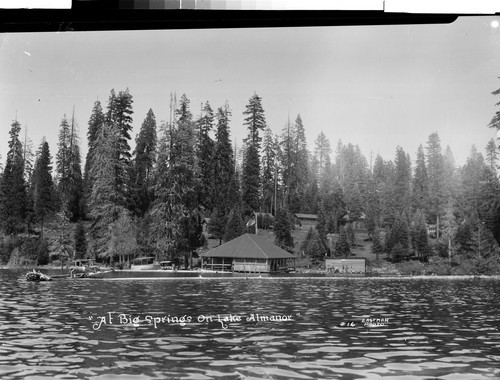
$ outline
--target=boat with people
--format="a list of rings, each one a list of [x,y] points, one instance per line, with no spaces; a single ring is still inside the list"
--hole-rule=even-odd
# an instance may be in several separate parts
[[[26,275],[26,280],[30,282],[50,281],[52,281],[52,278],[46,275],[41,272],[37,271],[34,268],[33,270],[28,272]]]
[[[160,263],[156,262],[156,261],[154,256],[142,256],[136,258],[132,260],[131,268],[129,269],[134,270],[156,270],[161,269]]]

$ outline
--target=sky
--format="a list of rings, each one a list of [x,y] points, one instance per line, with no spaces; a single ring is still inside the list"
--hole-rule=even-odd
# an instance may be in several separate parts
[[[464,164],[474,143],[481,153],[496,131],[486,127],[500,106],[494,106],[500,99],[490,93],[500,87],[500,16],[463,16],[452,24],[438,25],[363,26],[186,30],[36,33],[0,34],[0,161],[5,164],[11,123],[16,117],[37,149],[44,136],[54,157],[57,150],[57,133],[63,114],[70,118],[74,108],[76,121],[79,126],[83,160],[87,151],[86,136],[88,122],[94,102],[99,99],[105,109],[111,89],[118,91],[128,88],[133,97],[133,140],[149,110],[153,109],[158,123],[169,118],[170,93],[186,94],[191,101],[191,111],[196,118],[200,113],[201,103],[209,101],[214,110],[227,102],[232,112],[230,127],[232,139],[240,146],[247,132],[243,124],[243,112],[251,96],[256,93],[261,97],[267,123],[275,133],[280,133],[289,119],[293,122],[299,113],[305,126],[308,145],[312,151],[316,137],[322,130],[332,144],[332,160],[337,142],[357,144],[369,162],[379,154],[386,160],[394,159],[397,145],[401,146],[414,161],[419,144],[425,147],[429,134],[439,132],[443,148],[450,145],[458,166]]]

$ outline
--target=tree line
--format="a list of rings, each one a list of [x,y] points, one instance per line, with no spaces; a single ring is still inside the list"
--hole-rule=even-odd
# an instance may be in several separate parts
[[[266,226],[274,229],[277,244],[291,251],[295,245],[290,233],[294,225],[293,215],[297,213],[318,215],[317,227],[310,231],[301,249],[311,256],[347,256],[355,240],[350,221],[362,220],[373,243],[373,252],[398,260],[414,255],[425,261],[431,255],[449,258],[466,257],[497,257],[500,238],[500,185],[497,173],[498,147],[493,139],[488,142],[484,156],[473,146],[465,165],[457,167],[450,148],[443,149],[438,133],[431,133],[425,145],[418,145],[415,161],[398,145],[393,161],[378,156],[368,161],[358,146],[338,140],[335,149],[322,131],[309,149],[301,115],[287,122],[280,132],[275,134],[267,124],[261,97],[256,93],[251,96],[243,113],[247,136],[240,147],[232,144],[230,135],[231,111],[227,103],[214,110],[208,100],[203,104],[199,115],[193,116],[188,96],[171,94],[168,121],[158,123],[153,110],[149,110],[143,121],[132,150],[133,98],[128,89],[117,93],[112,89],[105,107],[98,100],[94,103],[87,130],[88,149],[82,169],[78,127],[74,117],[62,117],[53,169],[49,143],[42,141],[36,153],[22,140],[20,123],[16,120],[11,125],[7,157],[0,179],[0,227],[5,239],[32,233],[43,243],[46,221],[56,220],[58,227],[52,255],[59,258],[88,257],[109,262],[123,262],[135,254],[154,255],[160,259],[182,259],[206,244],[203,225],[208,220],[208,232],[222,243],[246,232],[246,223],[257,212],[274,217]],[[489,126],[500,130],[500,117],[498,111]],[[429,239],[429,227],[435,231],[434,239]],[[331,245],[331,235],[339,236]]]

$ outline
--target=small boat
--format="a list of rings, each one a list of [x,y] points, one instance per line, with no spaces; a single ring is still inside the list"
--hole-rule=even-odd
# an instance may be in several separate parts
[[[52,278],[44,274],[33,269],[33,271],[28,272],[26,275],[26,280],[30,282],[50,281],[52,281]]]
[[[115,269],[104,270],[100,267],[96,265],[92,259],[78,259],[73,261],[73,265],[70,267],[70,271],[68,276],[71,278],[102,278],[105,273],[113,272]]]
[[[131,266],[131,270],[156,270],[161,268],[161,266],[156,262],[155,261],[155,257],[143,256],[144,257],[140,257],[133,259]]]
[[[77,259],[73,261],[73,265],[70,267],[70,271],[73,271],[73,273],[85,273],[91,271],[96,271],[99,269],[91,259]]]
[[[93,272],[73,273],[75,272],[70,273],[70,277],[73,278],[103,278],[105,274],[114,272],[114,269],[109,269],[111,270]]]

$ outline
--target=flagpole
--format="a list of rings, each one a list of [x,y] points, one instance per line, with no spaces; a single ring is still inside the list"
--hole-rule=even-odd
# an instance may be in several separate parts
[[[257,213],[254,212],[255,218],[255,234],[258,235],[258,218]]]

